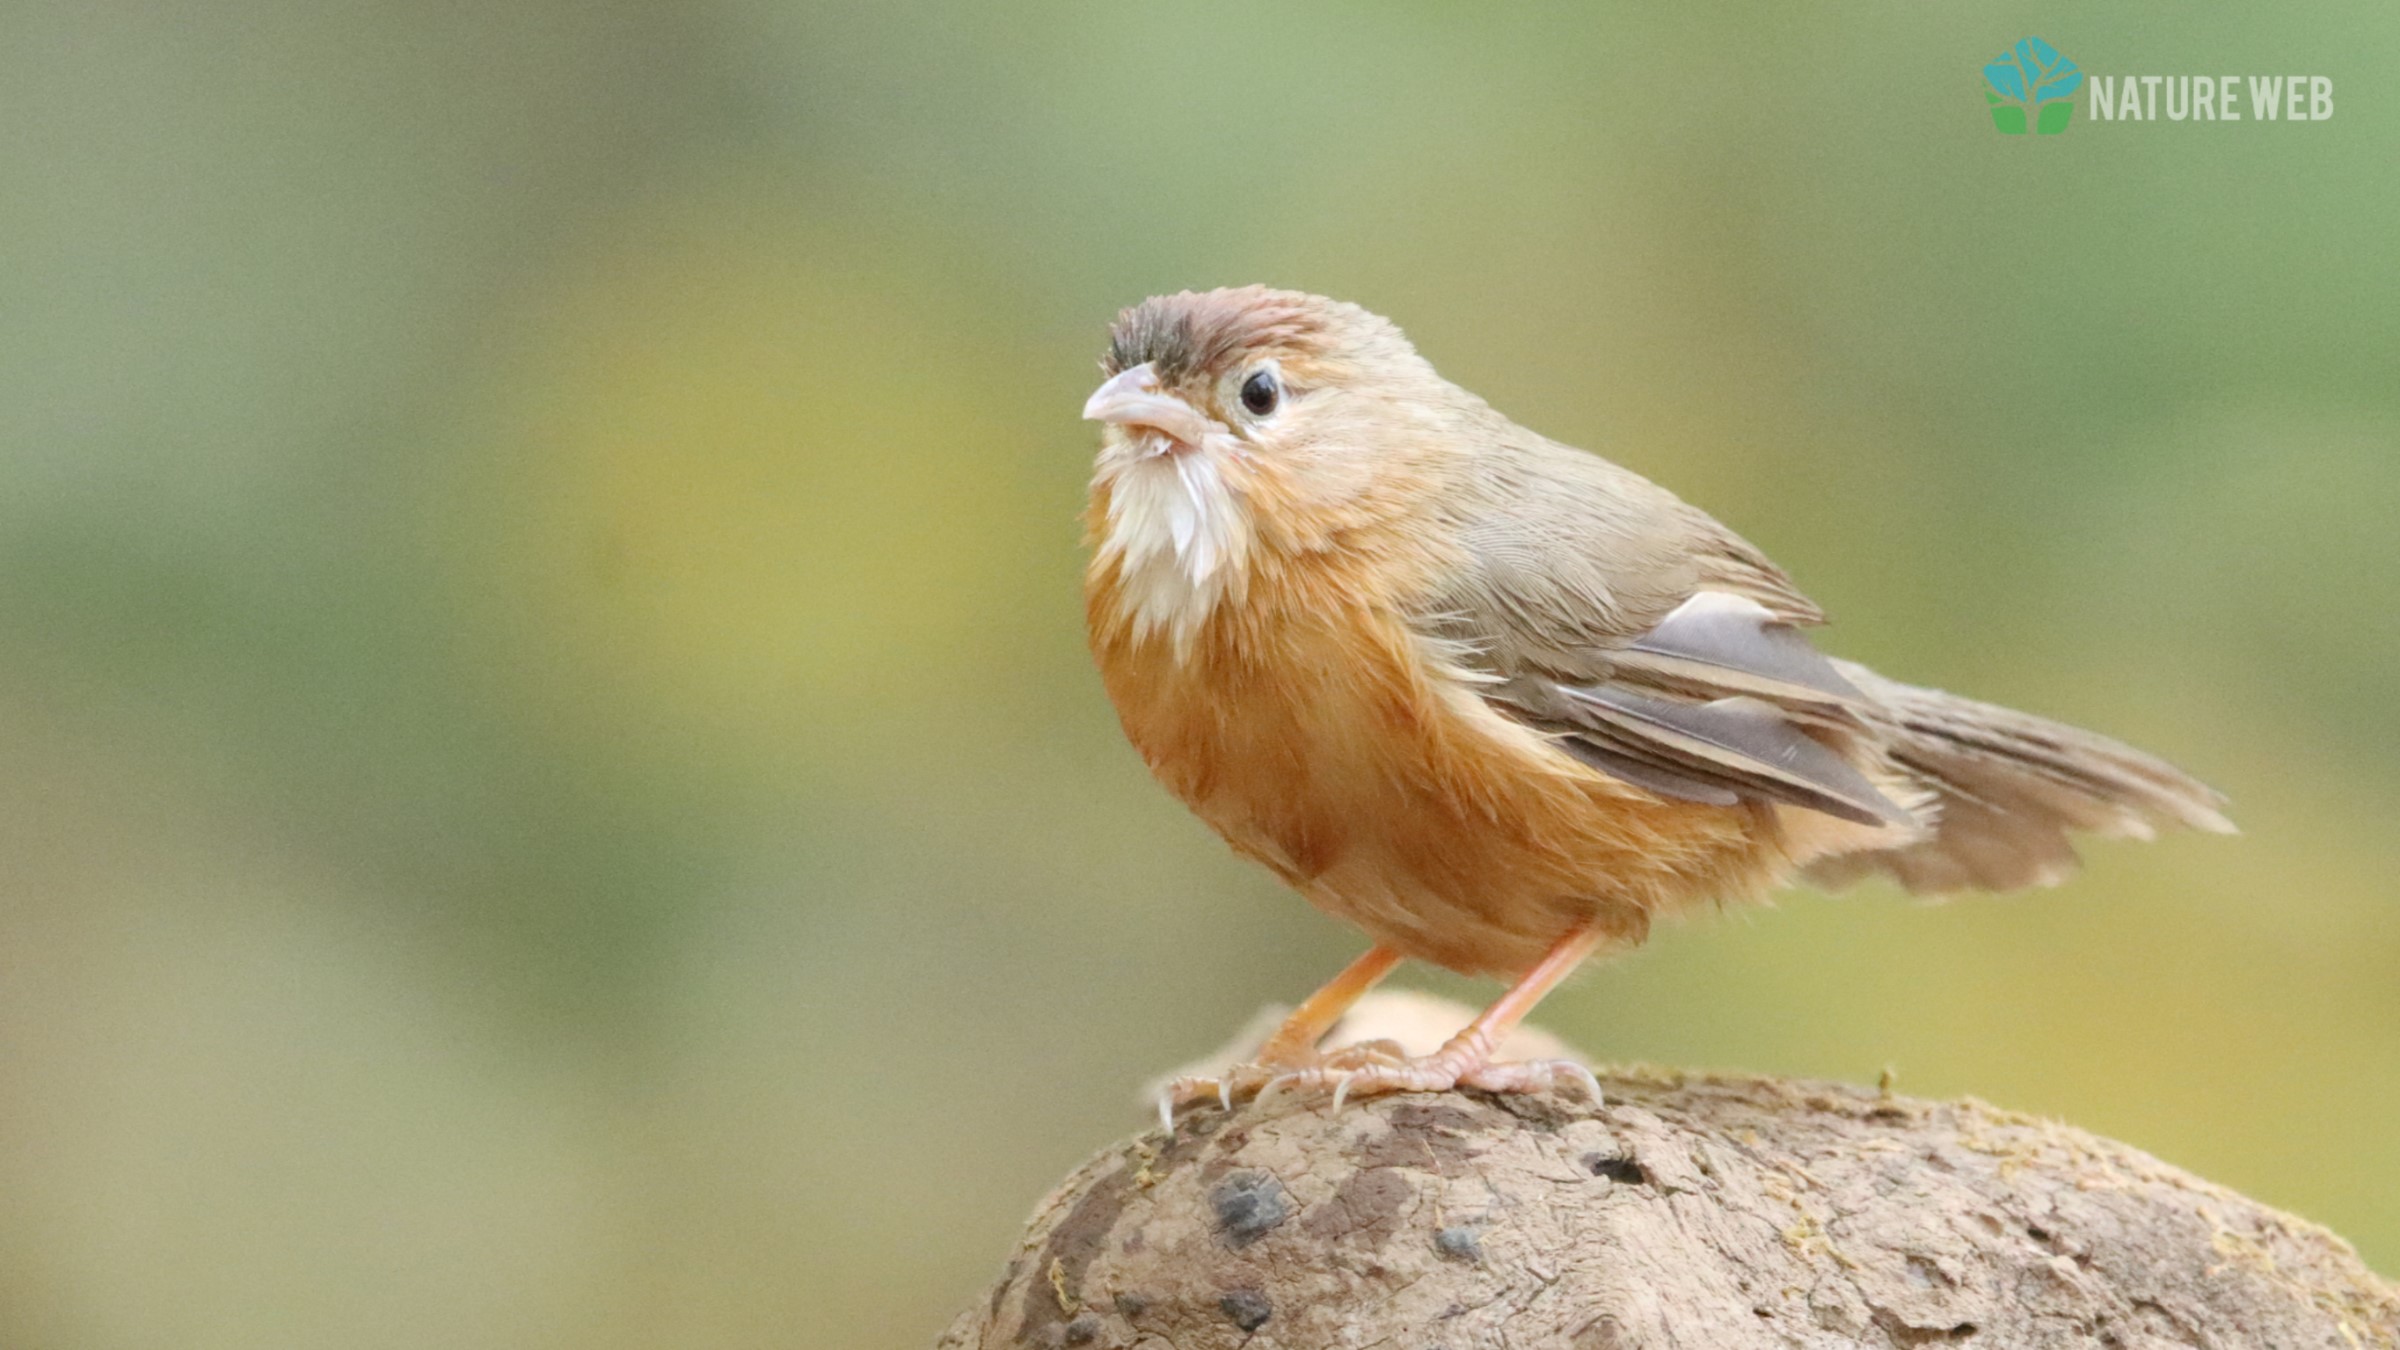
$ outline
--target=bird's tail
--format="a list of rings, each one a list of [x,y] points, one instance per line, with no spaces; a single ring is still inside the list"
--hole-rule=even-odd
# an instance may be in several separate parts
[[[1898,848],[1839,855],[1812,863],[1806,874],[1815,883],[1837,887],[1882,871],[1916,894],[1969,889],[2002,890],[2058,883],[2077,868],[2071,833],[2148,839],[2163,829],[2187,828],[2216,833],[2234,833],[2220,794],[2160,759],[2099,735],[2016,711],[1886,679],[1854,663],[1838,662],[1841,671],[1882,709],[1892,759],[1933,791],[1940,815],[1930,835]]]

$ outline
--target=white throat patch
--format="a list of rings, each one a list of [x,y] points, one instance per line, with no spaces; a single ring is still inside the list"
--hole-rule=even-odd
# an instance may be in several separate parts
[[[1110,490],[1107,518],[1098,550],[1101,561],[1120,560],[1120,606],[1137,639],[1164,629],[1182,650],[1228,591],[1238,592],[1246,579],[1255,536],[1250,510],[1241,487],[1229,480],[1221,451],[1206,444],[1179,452],[1160,453],[1139,442],[1104,453],[1099,474]]]

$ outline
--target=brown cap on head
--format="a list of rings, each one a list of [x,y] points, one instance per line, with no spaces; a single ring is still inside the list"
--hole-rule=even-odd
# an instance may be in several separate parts
[[[1148,363],[1163,384],[1175,384],[1199,373],[1221,373],[1244,358],[1274,351],[1306,357],[1325,354],[1334,338],[1380,329],[1396,334],[1389,324],[1357,306],[1300,292],[1250,286],[1154,297],[1122,312],[1113,326],[1102,369],[1111,375]]]

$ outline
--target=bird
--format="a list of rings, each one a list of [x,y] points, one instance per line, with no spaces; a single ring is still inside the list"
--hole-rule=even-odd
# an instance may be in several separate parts
[[[2063,723],[1896,680],[1820,651],[1808,633],[1827,617],[1765,553],[1712,517],[1626,467],[1527,430],[1437,372],[1394,323],[1359,306],[1303,292],[1247,286],[1151,297],[1117,315],[1083,417],[1101,425],[1084,519],[1086,639],[1123,730],[1154,777],[1229,844],[1325,911],[1364,930],[1373,945],[1297,1008],[1245,1063],[1171,1083],[1160,1110],[1315,1087],[1343,1096],[1454,1090],[1534,1092],[1568,1073],[1599,1089],[1579,1063],[1501,1060],[1495,1052],[1545,994],[1593,957],[1638,946],[1657,917],[1763,898],[1793,882],[1833,888],[1878,875],[1925,896],[2057,884],[2077,867],[2073,835],[2149,838],[2172,828],[2231,834],[2223,796],[2158,757]],[[1379,1042],[1321,1051],[1324,1035],[1395,967],[1410,959],[1510,982],[1499,998],[1430,1054]]]

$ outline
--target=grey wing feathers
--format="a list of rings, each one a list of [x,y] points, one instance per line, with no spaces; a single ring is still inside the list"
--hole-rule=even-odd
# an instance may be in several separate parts
[[[1550,442],[1529,442],[1483,464],[1475,488],[1489,508],[1460,526],[1469,563],[1431,606],[1425,627],[1490,677],[1482,693],[1505,712],[1556,737],[1559,749],[1589,766],[1663,796],[1723,806],[1746,800],[1788,803],[1866,824],[1918,825],[1839,752],[1857,742],[1863,696],[1793,627],[1823,616],[1762,553],[1717,522],[1630,471]]]
[[[1916,822],[1840,757],[1767,702],[1747,696],[1730,696],[1697,703],[1646,691],[1628,682],[1567,683],[1537,676],[1522,676],[1487,687],[1486,696],[1518,719],[1555,735],[1558,749],[1588,765],[1666,797],[1726,806],[1745,799],[1782,801],[1868,824],[1912,825]]]
[[[1915,819],[1826,743],[1847,744],[1861,728],[1863,697],[1793,630],[1753,602],[1711,592],[1698,596],[1632,642],[1553,653],[1526,641],[1501,645],[1453,615],[1439,632],[1494,677],[1481,688],[1486,698],[1523,722],[1555,735],[1560,749],[1588,765],[1665,797],[1727,806],[1744,799],[1784,802],[1866,824],[1917,825]]]
[[[1743,695],[1697,704],[1639,694],[1621,687],[1601,686],[1567,691],[1591,714],[1577,724],[1587,732],[1602,731],[1703,772],[1713,772],[1755,797],[1786,802],[1864,824],[1915,825],[1915,819],[1875,788],[1861,773],[1771,705]]]
[[[1666,684],[1686,684],[1699,689],[1738,690],[1780,703],[1836,708],[1861,702],[1864,695],[1795,629],[1756,604],[1721,592],[1701,591],[1613,656],[1615,666]]]
[[[1837,886],[1881,871],[1916,893],[1936,893],[1965,889],[2003,890],[2058,882],[2077,866],[2069,832],[2147,839],[2164,827],[2230,833],[2234,828],[2221,812],[2223,797],[2163,761],[2105,737],[2020,712],[1892,681],[1849,663],[1836,664],[1873,702],[1895,762],[1935,790],[1940,817],[1929,838],[1892,850],[1845,855],[1820,861],[1807,871],[1811,881]]]
[[[2000,708],[1894,682],[1819,654],[1799,629],[1824,617],[1761,552],[1712,519],[1644,479],[1608,462],[1510,428],[1515,437],[1477,460],[1459,495],[1472,504],[1458,524],[1466,563],[1424,607],[1423,630],[1477,674],[1482,695],[1501,711],[1551,736],[1562,754],[1663,797],[1723,806],[1748,801],[1788,804],[1859,823],[1893,825],[1888,847],[1833,857],[1810,866],[1810,879],[1833,884],[1885,872],[1912,890],[2005,889],[2058,880],[2074,868],[2070,831],[2144,837],[2166,826],[2229,831],[2218,796],[2165,763],[2103,737]]]

